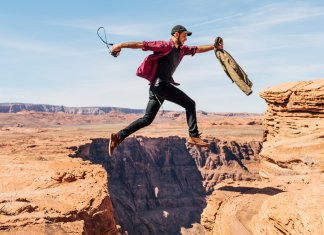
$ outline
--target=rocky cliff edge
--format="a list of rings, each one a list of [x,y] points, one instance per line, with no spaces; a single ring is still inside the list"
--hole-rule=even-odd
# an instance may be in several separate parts
[[[268,103],[268,108],[264,116],[264,138],[263,149],[261,154],[262,162],[261,168],[268,173],[277,175],[298,174],[308,174],[322,172],[324,169],[324,79],[319,80],[286,83],[261,91],[260,96]]]
[[[257,235],[261,234],[274,235],[292,234],[313,235],[322,235],[324,230],[324,179],[323,175],[324,147],[324,79],[314,81],[307,81],[287,83],[266,89],[259,94],[267,102],[268,106],[264,116],[264,138],[263,147],[260,153],[261,160],[259,173],[263,180],[248,183],[228,181],[219,183],[212,195],[207,198],[206,207],[203,212],[201,223],[204,227],[204,235],[230,235],[234,234],[247,235]]]
[[[323,178],[324,166],[324,79],[318,80],[287,83],[270,88],[261,92],[260,95],[269,105],[264,117],[264,140],[261,158],[260,175],[270,182],[284,186],[284,192],[273,196],[265,200],[260,207],[259,211],[250,222],[251,230],[254,234],[323,234],[324,228],[324,182]]]

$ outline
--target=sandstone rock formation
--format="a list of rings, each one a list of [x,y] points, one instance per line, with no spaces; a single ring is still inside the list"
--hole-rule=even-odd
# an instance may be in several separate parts
[[[207,197],[207,205],[202,214],[202,223],[205,235],[231,235],[235,234],[246,235],[257,235],[261,234],[272,235],[292,234],[309,235],[322,235],[324,230],[324,179],[323,175],[324,147],[324,79],[320,80],[288,83],[269,88],[260,94],[269,105],[264,118],[264,140],[261,154],[260,175],[263,179],[248,183],[244,181],[239,182],[225,181],[216,185],[212,194]]]
[[[324,216],[323,148],[324,80],[288,83],[267,89],[259,94],[269,103],[264,120],[264,140],[262,152],[259,132],[258,119],[253,117],[245,120],[201,114],[202,126],[210,136],[222,136],[222,139],[209,139],[211,146],[209,150],[186,146],[184,137],[157,137],[171,132],[179,136],[184,134],[187,127],[183,124],[183,115],[169,113],[172,124],[166,119],[157,120],[165,133],[154,130],[154,124],[141,132],[156,138],[140,137],[128,138],[117,148],[114,156],[108,158],[106,150],[108,139],[102,136],[115,129],[120,116],[109,116],[110,126],[89,126],[81,128],[80,123],[102,123],[102,119],[65,114],[52,116],[45,113],[23,113],[0,116],[0,131],[0,234],[117,234],[119,226],[121,234],[126,231],[130,234],[192,234],[219,235],[300,234],[319,235],[323,233]],[[42,128],[31,124],[36,122],[42,127],[49,119],[52,124],[58,121],[77,126]],[[261,154],[261,180],[258,176]]]
[[[73,157],[80,157],[86,160],[103,165],[109,174],[109,191],[115,211],[117,223],[130,234],[200,234],[204,229],[200,224],[202,211],[206,206],[206,196],[213,191],[213,186],[222,181],[228,179],[236,181],[247,180],[255,180],[257,176],[255,174],[256,170],[252,163],[257,164],[259,160],[258,155],[261,149],[261,143],[256,141],[239,143],[213,139],[209,150],[185,145],[185,138],[173,137],[147,138],[139,136],[135,138],[127,138],[116,150],[112,157],[107,157],[107,139],[95,139],[89,144],[80,147]]]
[[[101,167],[76,159],[70,159],[67,155],[73,151],[68,148],[72,144],[84,143],[84,137],[75,133],[71,135],[71,130],[67,130],[68,136],[64,136],[64,131],[59,131],[59,135],[55,130],[10,127],[0,130],[0,234],[24,235],[67,234],[118,234],[112,206],[108,190],[107,172]]]
[[[262,206],[257,216],[252,220],[253,230],[256,234],[260,233],[279,234],[323,234],[324,228],[324,183],[323,179],[324,165],[324,79],[319,80],[288,83],[273,87],[261,92],[260,96],[265,99],[268,104],[268,108],[264,117],[265,139],[261,156],[261,175],[268,177],[272,180],[284,183],[292,184],[291,188],[288,192],[277,195],[265,201]]]
[[[211,151],[187,148],[182,137],[167,137],[171,135],[186,136],[187,130],[184,114],[164,112],[167,115],[159,115],[152,125],[140,131],[141,135],[151,136],[151,138],[130,138],[117,149],[124,157],[120,159],[110,159],[110,166],[106,160],[100,163],[107,144],[108,133],[122,127],[141,114],[133,114],[111,113],[103,115],[85,115],[26,111],[17,113],[0,113],[0,234],[28,235],[67,234],[115,234],[120,226],[115,223],[131,225],[139,223],[144,232],[149,228],[156,232],[172,230],[184,234],[204,234],[204,228],[199,222],[206,200],[206,195],[210,194],[217,183],[226,180],[241,182],[245,179],[249,180],[254,179],[259,158],[257,154],[260,150],[260,140],[262,136],[260,115],[245,115],[198,113],[201,130],[209,136],[216,136],[221,139],[211,139],[212,145]],[[85,147],[90,151],[86,156],[101,156],[90,161],[67,157],[83,145],[92,147]],[[103,168],[102,164],[114,172],[113,176]],[[115,189],[111,194],[110,185]],[[248,168],[250,172],[245,172],[244,167]],[[149,187],[150,177],[153,183]],[[126,220],[117,220],[117,216]],[[95,159],[100,164],[93,164]],[[115,211],[115,204],[119,211]],[[140,207],[141,211],[135,209]]]
[[[262,155],[262,164],[261,168],[268,173],[277,175],[298,174],[306,174],[322,172],[324,168],[324,79],[314,81],[292,82],[273,87],[261,92],[260,95],[268,104],[268,108],[265,114],[264,121],[264,139]]]

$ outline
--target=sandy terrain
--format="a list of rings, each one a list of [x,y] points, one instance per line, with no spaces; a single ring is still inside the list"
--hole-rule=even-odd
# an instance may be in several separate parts
[[[16,114],[0,114],[0,163],[1,167],[0,180],[0,234],[26,234],[27,230],[34,234],[46,234],[50,231],[60,231],[56,234],[80,234],[83,230],[84,224],[80,222],[80,217],[93,228],[94,221],[85,219],[84,214],[97,214],[101,204],[106,204],[106,198],[92,198],[96,195],[107,195],[107,180],[105,180],[106,173],[101,166],[82,161],[81,159],[67,157],[75,151],[74,146],[79,146],[91,142],[91,138],[108,138],[110,132],[118,130],[140,116],[132,114],[126,115],[115,113],[104,115],[80,115],[21,112]],[[205,137],[229,138],[246,140],[251,139],[261,140],[262,135],[261,116],[232,117],[215,114],[208,115],[198,114],[200,128]],[[135,134],[153,137],[176,135],[186,137],[187,129],[184,113],[167,113],[159,115],[152,125]],[[103,216],[102,220],[106,221],[110,219]],[[49,225],[47,221],[52,221]]]
[[[0,113],[0,128],[11,127],[37,128],[41,128],[45,132],[52,132],[57,133],[61,132],[66,134],[79,132],[84,136],[88,136],[92,138],[103,137],[108,137],[110,132],[119,130],[127,125],[141,116],[137,114],[129,114],[125,115],[121,113],[112,113],[101,115],[76,115],[61,113],[46,113],[24,112],[14,114]],[[231,137],[238,138],[247,138],[260,139],[262,135],[262,115],[242,114],[238,116],[230,116],[234,114],[217,114],[210,113],[207,115],[203,113],[198,113],[197,117],[200,130],[204,136],[210,136],[220,138],[227,138]],[[168,112],[162,113],[160,112],[157,117],[151,125],[137,132],[136,135],[142,135],[154,137],[177,135],[183,137],[187,137],[187,125],[185,119],[185,114],[182,112]]]
[[[118,130],[137,118],[140,115],[115,113],[97,116],[21,112],[16,114],[0,114],[0,163],[1,167],[0,180],[0,234],[26,234],[26,229],[34,234],[46,234],[50,231],[55,231],[59,234],[81,234],[84,226],[79,217],[84,213],[97,214],[100,206],[106,203],[106,198],[93,198],[93,195],[107,195],[107,186],[106,173],[100,165],[94,165],[77,158],[69,158],[68,155],[74,153],[75,147],[91,142],[92,138],[109,138],[109,133]],[[207,205],[202,214],[201,224],[193,225],[192,229],[183,229],[181,234],[199,234],[203,231],[207,234],[290,234],[286,231],[287,223],[293,223],[291,231],[304,231],[304,226],[310,229],[310,234],[316,234],[321,229],[317,217],[321,217],[318,210],[310,211],[309,206],[322,203],[322,189],[314,190],[321,174],[305,176],[286,176],[274,177],[253,181],[234,181],[228,180],[216,185],[214,193],[207,198]],[[261,115],[231,116],[199,113],[198,117],[200,130],[205,137],[215,137],[221,139],[243,141],[256,140],[261,141],[263,137],[262,119]],[[182,137],[187,137],[187,129],[184,114],[175,112],[158,116],[154,123],[135,134],[151,137],[169,136],[176,135]],[[49,220],[55,222],[44,227],[41,220],[47,212]],[[303,211],[307,211],[306,218],[304,215],[303,225],[297,224]],[[82,217],[90,227],[95,227],[93,221],[88,221]],[[296,202],[297,207],[291,207],[290,201]],[[102,217],[100,221],[107,221],[107,217]],[[268,230],[259,224],[270,226]],[[286,214],[287,208],[293,208]],[[263,233],[266,231],[273,231],[273,233]],[[66,195],[60,195],[63,190]],[[98,232],[104,234],[110,233]]]

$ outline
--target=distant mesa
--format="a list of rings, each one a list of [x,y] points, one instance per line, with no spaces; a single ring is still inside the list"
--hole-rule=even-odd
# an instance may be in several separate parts
[[[12,113],[25,112],[34,112],[63,113],[71,114],[94,115],[102,115],[108,113],[113,113],[136,114],[144,114],[146,110],[142,109],[136,109],[116,107],[105,107],[101,106],[93,107],[69,107],[61,105],[38,104],[22,103],[0,103],[0,113]],[[222,112],[217,112],[217,115],[221,116],[232,117],[240,117],[259,116],[263,115],[260,113],[244,113]],[[179,112],[175,112],[167,110],[164,110],[163,116],[168,116],[173,115],[174,118],[179,117],[184,111]],[[211,113],[204,111],[198,109],[197,114],[205,116]]]
[[[119,112],[127,114],[133,113],[134,114],[140,114],[144,113],[144,109],[131,109],[127,108],[109,107],[68,107],[60,105],[37,104],[19,103],[0,103],[0,113],[16,113],[24,111],[41,112],[45,112],[56,113],[61,112],[71,114],[94,115],[99,115],[107,113],[115,112]]]

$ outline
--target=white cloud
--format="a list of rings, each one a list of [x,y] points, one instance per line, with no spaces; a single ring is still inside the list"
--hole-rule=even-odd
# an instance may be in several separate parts
[[[243,16],[243,13],[234,13],[236,14],[228,15],[224,16],[209,20],[204,21],[199,23],[194,24],[193,27],[199,27],[207,25],[216,23],[221,22],[228,20],[237,18],[238,17]]]
[[[54,26],[64,27],[84,30],[90,32],[96,32],[99,27],[104,27],[108,36],[119,36],[140,37],[144,36],[149,37],[151,33],[156,32],[156,30],[159,26],[156,24],[151,24],[147,22],[141,23],[134,23],[120,22],[116,24],[112,22],[107,23],[107,20],[93,19],[75,19],[77,20],[63,21],[50,22],[47,24]]]
[[[227,33],[239,34],[244,33],[249,33],[262,30],[263,31],[270,27],[273,27],[279,25],[283,25],[288,23],[295,22],[324,15],[324,6],[314,6],[306,4],[299,4],[297,3],[293,5],[290,3],[281,2],[264,6],[242,13],[237,13],[220,17],[214,19],[210,19],[203,22],[198,23],[197,25],[205,25],[212,24],[216,22],[224,21],[222,28],[218,28],[219,31]],[[228,27],[228,25],[237,25],[233,26]]]

